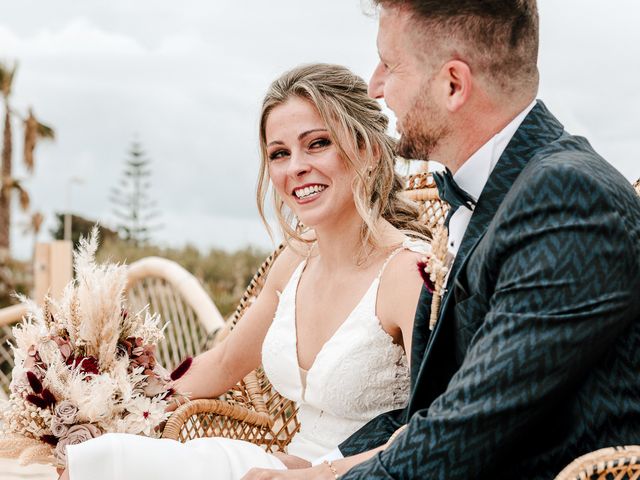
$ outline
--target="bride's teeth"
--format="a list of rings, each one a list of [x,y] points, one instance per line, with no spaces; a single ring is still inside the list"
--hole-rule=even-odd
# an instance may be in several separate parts
[[[294,192],[296,196],[300,199],[304,198],[313,194],[321,192],[325,189],[325,187],[320,185],[313,185],[313,186],[302,188],[304,189],[299,189]]]

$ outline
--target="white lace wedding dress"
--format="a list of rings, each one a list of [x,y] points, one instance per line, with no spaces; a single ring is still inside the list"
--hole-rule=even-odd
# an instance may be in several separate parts
[[[409,382],[407,359],[403,351],[382,328],[376,314],[376,302],[379,283],[384,267],[401,248],[392,253],[361,300],[334,334],[323,346],[307,373],[298,366],[295,312],[296,291],[306,260],[297,267],[281,295],[278,307],[262,347],[262,358],[265,371],[277,391],[296,402],[299,407],[298,417],[302,427],[288,447],[288,453],[311,461],[328,453],[371,419],[383,412],[403,407],[408,400]],[[68,467],[71,480],[152,479],[172,479],[177,478],[230,480],[240,478],[253,467],[284,469],[284,465],[274,456],[248,442],[219,438],[196,439],[183,444],[176,441],[121,434],[107,434],[82,444],[67,447]],[[406,242],[403,248],[411,248],[415,246]]]

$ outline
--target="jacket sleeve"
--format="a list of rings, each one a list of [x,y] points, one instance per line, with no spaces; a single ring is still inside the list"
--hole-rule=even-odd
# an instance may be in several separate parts
[[[461,365],[444,392],[430,406],[413,414],[408,427],[385,451],[348,472],[342,479],[411,478],[438,479],[483,478],[513,450],[526,443],[526,432],[562,402],[610,347],[616,339],[638,316],[639,269],[638,200],[624,193],[616,196],[610,188],[606,189],[595,175],[557,161],[543,165],[512,190],[489,226],[491,241],[482,245],[483,252],[472,253],[485,255],[491,294],[483,299],[474,298],[473,291],[467,301],[486,301],[483,318],[473,319],[477,325]]]
[[[403,408],[378,415],[366,424],[341,444],[339,445],[339,449],[343,456],[350,456],[376,448],[386,443],[393,433],[402,425],[402,421],[405,411]]]

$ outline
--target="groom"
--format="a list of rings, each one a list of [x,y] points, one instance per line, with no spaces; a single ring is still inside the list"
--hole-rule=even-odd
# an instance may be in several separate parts
[[[339,447],[347,456],[385,443],[390,430],[407,421],[408,426],[382,453],[348,472],[342,479],[405,478],[505,478],[550,479],[576,457],[599,448],[640,442],[640,203],[629,183],[596,153],[584,138],[571,136],[536,97],[537,89],[538,16],[535,0],[381,0],[378,44],[380,63],[370,82],[370,95],[384,99],[398,119],[400,155],[409,158],[434,158],[453,172],[457,187],[447,180],[445,194],[460,187],[476,205],[457,207],[449,221],[450,249],[455,256],[437,326],[428,338],[428,296],[426,292],[416,317],[412,363],[412,397],[405,412],[375,420]]]
[[[406,409],[377,417],[339,447],[345,458],[310,469],[268,474],[261,478],[331,478],[342,473],[341,479],[551,479],[574,458],[598,448],[640,442],[640,202],[628,182],[593,150],[584,138],[571,136],[537,98],[538,13],[535,0],[380,0],[378,45],[380,62],[370,82],[370,95],[384,99],[398,119],[400,154],[405,157],[440,160],[452,173],[439,181],[453,212],[448,220],[450,252],[455,255],[437,324],[431,333],[428,327],[430,295],[425,288],[415,319],[412,353],[412,396]]]

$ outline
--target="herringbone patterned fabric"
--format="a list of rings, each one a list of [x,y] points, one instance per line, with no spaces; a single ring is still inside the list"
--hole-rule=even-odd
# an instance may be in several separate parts
[[[640,301],[640,200],[624,178],[592,150],[586,139],[568,135],[540,101],[518,129],[483,190],[454,264],[438,325],[432,335],[415,335],[412,363],[416,369],[411,400],[403,419],[410,425],[386,451],[340,478],[501,479],[550,479],[577,456],[606,446],[638,443],[640,435]],[[369,427],[369,435],[357,434],[340,447],[345,454],[382,444],[387,439],[375,434],[375,419]],[[414,327],[424,331],[429,302],[421,302]]]

